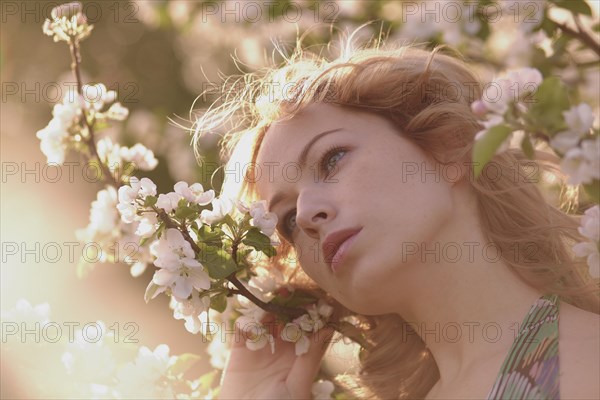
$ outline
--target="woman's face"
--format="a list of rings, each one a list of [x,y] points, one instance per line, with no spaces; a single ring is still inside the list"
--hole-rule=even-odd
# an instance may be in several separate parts
[[[409,298],[411,291],[419,290],[409,278],[424,269],[420,252],[415,253],[415,247],[434,249],[435,241],[453,211],[451,192],[452,184],[435,173],[435,162],[417,146],[401,136],[388,120],[377,115],[321,103],[312,105],[290,120],[274,123],[268,130],[258,154],[257,163],[263,173],[256,183],[259,196],[268,201],[269,210],[278,216],[278,232],[295,246],[301,267],[317,284],[351,310],[366,314],[392,313],[388,299],[396,297],[383,294],[403,291]],[[306,164],[301,166],[301,155],[305,156]]]

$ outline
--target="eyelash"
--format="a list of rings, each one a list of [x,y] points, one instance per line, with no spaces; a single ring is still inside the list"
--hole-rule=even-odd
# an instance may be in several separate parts
[[[318,163],[319,169],[319,173],[323,173],[327,179],[331,171],[328,170],[329,163],[334,156],[340,153],[346,153],[347,149],[343,147],[334,145],[326,150],[320,158]],[[296,209],[294,208],[284,215],[283,221],[281,225],[280,232],[282,232],[282,236],[291,243],[291,232],[288,231],[287,224],[288,218],[296,212]],[[344,157],[342,156],[340,159]]]
[[[334,145],[326,150],[320,159],[319,166],[319,171],[325,173],[327,178],[330,172],[327,170],[328,162],[332,159],[334,155],[341,153],[346,153],[346,148],[339,146]]]

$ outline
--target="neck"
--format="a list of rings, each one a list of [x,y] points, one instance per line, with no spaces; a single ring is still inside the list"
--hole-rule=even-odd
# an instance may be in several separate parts
[[[469,377],[473,365],[481,366],[483,362],[505,355],[512,344],[531,305],[543,294],[525,283],[503,262],[496,247],[487,245],[473,211],[475,206],[464,201],[465,206],[458,210],[454,218],[432,243],[439,243],[441,248],[422,257],[426,262],[412,269],[414,276],[409,277],[415,290],[402,299],[411,299],[405,304],[399,304],[398,314],[411,325],[432,353],[439,368],[442,384]],[[455,260],[456,251],[450,251],[459,246],[463,256]]]

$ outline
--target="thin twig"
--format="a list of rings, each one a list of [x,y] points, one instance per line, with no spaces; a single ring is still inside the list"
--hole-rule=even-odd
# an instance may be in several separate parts
[[[93,156],[97,159],[108,182],[110,184],[116,188],[120,187],[120,182],[118,182],[112,174],[110,170],[103,162],[103,161],[99,155],[96,146],[93,125],[90,124],[85,113],[85,107],[82,107],[83,119],[84,123],[88,130],[87,144],[91,151]],[[78,43],[73,37],[69,43],[69,44],[72,61],[71,68],[75,76],[77,84],[77,91],[79,95],[83,97],[83,85],[80,70],[80,55]]]
[[[593,38],[582,28],[581,24],[578,20],[577,16],[574,17],[578,29],[577,31],[571,28],[564,23],[557,22],[551,19],[549,20],[552,22],[560,29],[566,34],[573,37],[578,39],[585,45],[599,56],[600,56],[600,44]]]

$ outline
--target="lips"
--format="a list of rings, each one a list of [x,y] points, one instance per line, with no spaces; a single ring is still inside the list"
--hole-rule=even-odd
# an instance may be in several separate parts
[[[332,267],[332,263],[337,252],[342,244],[347,240],[358,233],[363,229],[361,228],[351,228],[334,232],[328,235],[323,242],[322,249],[324,256],[325,261],[330,268]]]

